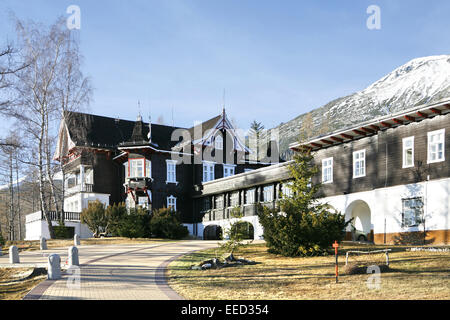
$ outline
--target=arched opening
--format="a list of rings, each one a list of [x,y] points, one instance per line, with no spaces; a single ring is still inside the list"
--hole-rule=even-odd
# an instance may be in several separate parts
[[[232,233],[236,232],[242,235],[242,236],[244,240],[249,240],[247,239],[253,240],[254,238],[254,229],[253,225],[249,222],[245,221],[235,223],[231,228]]]
[[[220,226],[216,225],[209,225],[205,227],[203,234],[203,239],[206,240],[222,240],[223,236],[222,228]]]
[[[352,224],[350,232],[351,232],[352,240],[361,241],[373,241],[373,232],[371,220],[371,211],[369,205],[365,201],[361,200],[356,200],[349,205],[346,210],[346,215],[349,219],[353,218]]]

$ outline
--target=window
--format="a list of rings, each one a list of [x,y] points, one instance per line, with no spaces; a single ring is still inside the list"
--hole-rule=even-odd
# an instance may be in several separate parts
[[[93,184],[93,179],[94,175],[93,173],[93,169],[87,169],[85,173],[85,183],[88,184]]]
[[[223,148],[223,139],[221,135],[220,134],[215,137],[215,149],[219,149],[222,150]]]
[[[227,177],[231,176],[235,174],[235,165],[228,165],[224,164],[223,167],[223,177]]]
[[[128,163],[127,161],[126,163],[122,164],[124,165],[125,179],[128,177],[129,177],[129,173],[128,168],[129,170]]]
[[[229,205],[230,207],[234,207],[239,206],[239,192],[234,192],[232,193],[231,193],[230,197],[230,201]]]
[[[283,183],[281,186],[281,191],[283,198],[292,198],[294,194],[293,195],[293,191],[291,187],[292,186],[292,182],[286,182],[288,183]]]
[[[271,186],[265,186],[263,189],[263,202],[269,202],[273,201],[273,192],[274,188],[273,185],[269,185]]]
[[[203,162],[203,182],[206,182],[214,180],[214,163],[207,162]]]
[[[144,173],[144,164],[143,159],[132,159],[129,161],[130,165],[130,177],[143,177]]]
[[[410,227],[417,226],[421,223],[423,210],[423,202],[422,198],[413,198],[409,199],[402,199],[403,204],[402,221],[403,227]]]
[[[444,149],[445,145],[444,141],[445,137],[445,130],[443,129],[441,130],[430,132],[428,134],[428,163],[440,162],[445,160]]]
[[[138,197],[138,205],[142,207],[143,208],[148,209],[149,207],[149,202],[147,197]]]
[[[413,167],[414,165],[414,137],[403,138],[403,168]]]
[[[365,150],[361,150],[353,153],[353,178],[357,178],[366,176],[365,163]]]
[[[146,159],[145,162],[146,175],[145,176],[149,178],[151,178],[151,161],[150,161]]]
[[[211,208],[211,197],[206,197],[202,199],[202,212],[209,211]]]
[[[172,196],[168,196],[170,197],[167,197],[167,208],[171,208],[174,211],[178,210],[176,208],[176,197]]]
[[[224,199],[223,195],[219,195],[221,196],[216,196],[215,199],[215,209],[222,209],[224,206]]]
[[[322,183],[332,183],[333,181],[333,158],[329,158],[322,160]]]
[[[254,204],[255,202],[255,193],[256,189],[254,187],[253,189],[249,189],[245,191],[245,204]]]
[[[167,179],[166,183],[177,183],[176,176],[176,164],[177,164],[176,160],[166,160],[167,168]]]

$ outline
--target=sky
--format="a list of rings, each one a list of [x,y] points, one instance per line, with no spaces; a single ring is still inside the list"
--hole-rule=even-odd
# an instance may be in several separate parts
[[[150,115],[155,123],[158,118],[165,124],[190,128],[195,121],[204,121],[220,114],[224,99],[228,115],[242,128],[247,128],[254,119],[270,128],[323,105],[332,100],[362,90],[385,75],[413,58],[450,53],[450,21],[447,15],[450,10],[450,1],[376,0],[303,1],[231,0],[127,0],[92,1],[60,0],[0,0],[0,44],[16,39],[11,13],[21,19],[53,24],[59,16],[69,17],[65,10],[71,5],[78,5],[81,11],[81,27],[78,31],[84,58],[83,73],[91,79],[94,89],[93,100],[87,110],[94,114],[131,120],[136,120],[139,100],[144,121]],[[371,30],[367,26],[368,15],[367,8],[371,5],[378,5],[381,15],[381,29]]]

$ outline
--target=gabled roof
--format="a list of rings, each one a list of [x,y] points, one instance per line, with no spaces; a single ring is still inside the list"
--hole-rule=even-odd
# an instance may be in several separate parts
[[[303,147],[309,148],[314,151],[347,142],[374,135],[380,131],[420,121],[437,116],[450,113],[450,100],[444,100],[437,103],[415,107],[401,112],[381,117],[362,123],[350,128],[342,129],[332,133],[316,137],[306,142],[300,143],[297,142],[290,145],[290,149],[294,150],[298,150]]]
[[[176,145],[176,149],[180,149],[187,144],[190,143],[194,145],[199,145],[206,146],[211,144],[216,134],[220,130],[227,130],[232,133],[234,137],[237,148],[251,153],[251,151],[241,140],[232,124],[229,120],[224,109],[221,114],[204,122],[198,124],[188,129],[190,135],[191,141],[185,141]]]
[[[116,149],[120,144],[128,142],[133,139],[133,131],[137,122],[83,113],[73,112],[66,112],[65,119],[71,140],[79,147],[92,147],[108,149]],[[169,150],[179,141],[171,141],[171,136],[173,131],[180,128],[156,124],[151,124],[152,132],[151,136],[153,144],[157,145],[158,149]],[[147,137],[149,130],[148,123],[143,123],[137,134]]]

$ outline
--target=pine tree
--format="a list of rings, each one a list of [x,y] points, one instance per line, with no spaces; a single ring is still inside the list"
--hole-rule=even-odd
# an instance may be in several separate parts
[[[325,254],[335,240],[342,241],[345,234],[344,230],[350,221],[345,222],[345,216],[340,213],[330,211],[329,206],[318,201],[318,192],[321,188],[320,184],[313,184],[312,179],[318,173],[318,168],[312,164],[314,159],[310,150],[305,148],[296,154],[290,169],[293,180],[291,186],[293,197],[280,199],[275,209],[260,206],[258,214],[260,222],[264,229],[264,238],[270,252],[287,256],[303,256]]]

